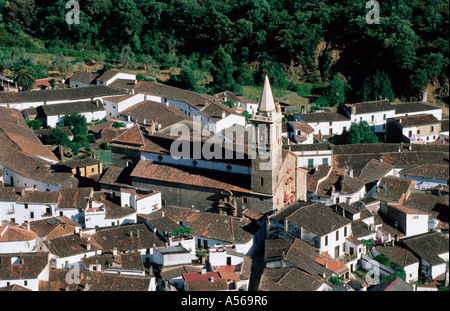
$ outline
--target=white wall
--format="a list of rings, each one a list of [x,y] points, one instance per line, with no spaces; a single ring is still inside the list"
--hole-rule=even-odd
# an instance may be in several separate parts
[[[45,183],[25,177],[15,172],[10,169],[0,165],[0,169],[3,169],[4,175],[4,181],[8,186],[13,187],[32,187],[36,186],[38,191],[59,191],[61,187],[54,185]],[[13,179],[13,184],[11,184],[11,176]]]
[[[376,132],[385,132],[386,130],[387,119],[395,117],[395,110],[388,110],[390,111],[376,112],[375,113],[359,114],[351,115],[351,120],[352,122],[356,122],[358,123],[362,121],[366,121],[375,133]],[[372,115],[374,119],[374,121],[372,121],[372,120]]]

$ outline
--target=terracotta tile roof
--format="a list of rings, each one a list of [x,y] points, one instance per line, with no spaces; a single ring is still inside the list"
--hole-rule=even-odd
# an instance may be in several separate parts
[[[72,173],[60,172],[56,172],[51,169],[46,161],[24,153],[15,151],[11,151],[2,155],[0,152],[0,164],[15,172],[20,175],[33,180],[37,180],[47,184],[55,185],[59,187],[76,187],[78,184],[78,180],[74,177]]]
[[[207,272],[201,273],[203,272],[197,273],[199,272],[195,273],[186,273],[182,274],[183,280],[186,282],[197,280],[209,280],[212,276],[216,281],[216,279],[220,279],[220,276],[218,272]]]
[[[217,278],[219,279],[209,280],[205,279],[195,280],[186,281],[187,290],[190,291],[225,291],[229,289],[227,280],[223,278]]]
[[[12,284],[12,285],[1,287],[0,286],[0,291],[33,291],[30,289],[17,284]]]
[[[130,172],[127,168],[113,166],[109,166],[109,167],[101,178],[100,183],[101,184],[113,185],[121,187],[126,187],[131,184]]]
[[[42,157],[54,161],[58,160],[56,156],[46,147],[42,143],[36,136],[32,130],[28,127],[23,117],[19,111],[15,109],[0,107],[0,144],[3,148],[0,149],[0,156],[3,154],[7,154],[11,151],[20,151],[27,154]]]
[[[406,215],[427,215],[426,213],[413,209],[408,208],[400,204],[390,203],[388,203],[388,206]]]
[[[314,193],[317,189],[318,184],[319,180],[320,180],[324,178],[328,175],[332,168],[331,166],[325,165],[319,165],[314,171],[314,173],[308,173],[307,176],[307,190],[310,191],[314,191]]]
[[[308,273],[321,276],[324,275],[328,278],[334,273],[329,267],[325,267],[324,262],[330,263],[334,263],[335,260],[330,259],[319,253],[317,248],[310,244],[302,240],[295,238],[289,238],[285,239],[265,239],[265,248],[264,259],[266,263],[270,262],[283,260]],[[331,266],[339,272],[346,270],[336,263]]]
[[[129,206],[121,206],[120,201],[120,197],[110,198],[109,193],[105,192],[96,191],[94,194],[93,199],[98,202],[104,203],[105,215],[105,219],[115,219],[124,217],[136,213],[135,209]]]
[[[272,269],[266,268],[263,272],[258,290],[263,291],[315,291],[319,289],[321,285],[326,282],[326,280],[318,276],[307,273],[294,267],[287,267],[285,268],[280,268]]]
[[[59,197],[58,205],[58,209],[76,209],[83,208],[83,209],[87,208],[89,200],[93,194],[93,188],[62,188],[59,192],[60,196]]]
[[[307,123],[303,121],[292,121],[288,123],[290,123],[294,126],[294,130],[299,131],[306,134],[310,134],[314,132],[314,128],[313,128]]]
[[[433,231],[431,232],[402,239],[402,245],[405,245],[407,249],[414,253],[419,257],[422,258],[432,265],[436,265],[441,264],[446,262],[438,255],[444,254],[449,252],[449,238],[440,232]]]
[[[48,265],[49,257],[49,252],[31,252],[29,253],[16,253],[0,254],[0,280],[7,280],[30,279],[36,279],[39,275],[46,267]],[[20,258],[20,263],[12,263],[12,258]]]
[[[449,196],[444,195],[440,196],[423,191],[421,192],[411,192],[410,196],[403,203],[403,205],[411,209],[417,210],[428,214],[431,219],[437,219],[440,221],[448,224],[449,220]]]
[[[395,118],[395,119],[403,128],[433,124],[440,124],[440,122],[434,115],[430,114],[420,114],[416,115],[413,115]]]
[[[392,200],[398,202],[402,199],[402,197],[408,193],[413,186],[414,182],[413,180],[392,176],[386,176],[381,179],[377,192],[373,196],[377,199],[381,199]]]
[[[173,267],[162,267],[162,272],[160,272],[160,278],[167,281],[176,278],[180,278],[185,274],[195,273],[199,273],[201,272],[201,268],[187,265],[181,265],[183,266]]]
[[[403,291],[401,292],[408,291],[414,291],[414,287],[400,278],[395,278],[397,279],[389,279],[384,281],[377,285],[376,285],[369,289],[369,291]]]
[[[303,113],[299,115],[308,123],[315,123],[330,122],[334,122],[351,121],[348,117],[336,112],[316,112],[312,113]]]
[[[215,172],[210,170],[191,167],[174,166],[170,165],[143,160],[140,160],[136,166],[130,176],[151,180],[156,180],[161,182],[182,184],[200,187],[210,188],[250,193],[250,180],[245,176],[234,174],[218,174]]]
[[[2,226],[0,230],[0,242],[11,242],[26,241],[30,241],[36,239],[37,235],[36,233],[32,231],[22,227],[16,226],[8,226],[5,231]]]
[[[343,194],[352,194],[357,192],[361,190],[365,186],[365,182],[355,177],[350,177],[347,175],[342,173],[342,170],[332,169],[330,173],[327,178],[319,183],[317,187],[317,195],[322,196],[331,196],[333,191],[339,191]]]
[[[30,91],[22,92],[0,92],[0,103],[14,103],[54,101],[75,100],[89,99],[93,98],[127,94],[126,91],[113,88],[108,86],[100,85],[76,88],[57,89],[53,90]]]
[[[125,144],[129,144],[137,146],[141,146],[145,145],[146,142],[138,124],[135,124],[135,125],[125,131],[112,140],[113,143]]]
[[[81,228],[80,225],[69,218],[65,216],[56,216],[51,218],[34,221],[30,222],[30,229],[37,234],[41,238],[45,237],[49,234],[55,229],[63,224],[70,226],[72,228]],[[71,231],[61,232],[63,235],[68,234],[73,234],[73,230]]]
[[[84,266],[88,268],[91,264],[101,264],[101,271],[110,270],[120,270],[144,272],[145,271],[142,259],[140,252],[132,252],[128,253],[118,253],[116,256],[111,253],[106,253],[99,255],[82,258],[82,262]]]
[[[105,82],[116,76],[118,74],[122,72],[115,70],[107,70],[101,75],[96,79],[99,81],[103,81]]]
[[[93,84],[96,83],[96,79],[98,76],[98,74],[90,72],[80,71],[76,71],[69,79],[69,81],[78,82],[89,84]]]
[[[416,112],[424,112],[432,110],[442,109],[442,108],[431,104],[427,102],[417,101],[415,102],[409,102],[393,104],[393,106],[395,109],[395,113],[398,114],[402,114]]]
[[[92,237],[94,239],[98,242],[102,249],[107,250],[111,250],[115,247],[121,252],[132,250],[137,250],[151,248],[155,245],[158,246],[165,246],[165,241],[157,235],[148,229],[147,225],[143,224],[122,225],[117,227],[111,227],[97,231]]]
[[[401,247],[396,245],[393,246],[388,244],[384,246],[380,245],[375,247],[374,250],[378,253],[384,254],[390,258],[392,263],[396,264],[403,267],[414,264],[419,263],[419,260],[410,252],[404,248]]]
[[[255,232],[255,227],[253,222],[247,219],[227,215],[223,215],[204,212],[198,212],[191,210],[193,209],[178,207],[164,207],[152,214],[153,218],[161,217],[164,211],[164,217],[168,217],[176,222],[180,221],[188,227],[192,229],[192,235],[194,235],[217,240],[232,243],[246,243],[253,239]]]
[[[439,164],[424,164],[418,166],[407,169],[402,170],[398,173],[401,175],[416,177],[435,178],[446,180],[450,180],[449,165]]]
[[[189,120],[192,118],[185,114],[175,107],[169,106],[163,103],[151,101],[144,101],[133,106],[125,110],[120,113],[121,116],[126,117],[130,115],[131,119],[137,122],[142,123],[145,119],[147,124],[151,124],[151,120],[156,123],[161,124],[161,128],[164,128],[168,126],[176,123],[183,120]]]
[[[82,237],[78,234],[72,234],[59,237],[44,241],[44,243],[51,253],[61,258],[79,255],[98,250],[102,250],[102,248],[94,238],[89,240],[85,237]],[[88,243],[91,245],[91,249],[89,251],[87,248]]]
[[[395,109],[388,100],[382,100],[378,101],[372,101],[349,104],[344,105],[347,107],[355,107],[356,109],[356,114],[360,114],[373,113],[385,111],[390,111]]]
[[[94,101],[82,101],[78,102],[64,103],[57,104],[45,105],[37,107],[38,115],[47,116],[61,116],[72,113],[91,113],[101,111],[105,111],[105,109],[101,103],[97,103]]]
[[[80,272],[80,280],[79,284],[67,284],[66,277],[70,270],[62,269],[50,269],[49,274],[49,281],[40,283],[39,291],[147,291],[150,289],[151,277],[145,277],[121,275],[113,273],[104,273],[84,271]]]
[[[364,166],[360,173],[359,178],[365,182],[365,183],[369,183],[374,182],[379,180],[391,171],[394,167],[388,164],[380,162],[379,160],[373,159],[372,159]]]
[[[350,223],[351,221],[337,213],[327,206],[321,203],[316,203],[309,205],[305,206],[299,209],[295,212],[287,217],[286,219],[308,230],[321,236],[328,234]]]

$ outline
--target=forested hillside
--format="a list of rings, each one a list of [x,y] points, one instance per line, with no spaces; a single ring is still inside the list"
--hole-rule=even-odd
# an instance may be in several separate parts
[[[407,100],[418,96],[419,92],[426,89],[439,99],[448,103],[449,31],[449,0],[410,0],[380,1],[380,24],[367,24],[365,17],[368,11],[363,0],[161,0],[80,0],[80,24],[67,25],[66,20],[66,1],[22,0],[0,0],[0,71],[13,67],[11,47],[22,47],[28,52],[53,54],[97,59],[101,63],[119,63],[128,68],[143,68],[151,75],[160,70],[176,68],[167,83],[202,92],[216,92],[226,89],[242,94],[242,86],[261,85],[264,74],[268,73],[274,85],[307,95],[316,91],[323,95],[318,104],[326,106],[352,101],[371,100],[383,97]]]

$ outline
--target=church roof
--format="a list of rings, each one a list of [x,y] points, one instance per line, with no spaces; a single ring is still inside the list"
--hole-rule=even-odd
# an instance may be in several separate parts
[[[264,88],[263,88],[259,105],[258,110],[262,112],[270,112],[275,111],[275,105],[272,93],[268,76],[266,75],[264,84]]]

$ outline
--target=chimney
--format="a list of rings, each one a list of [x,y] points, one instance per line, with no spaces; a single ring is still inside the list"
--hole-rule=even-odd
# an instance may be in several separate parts
[[[211,282],[214,282],[214,277],[212,277],[210,278]]]
[[[349,177],[353,178],[353,169],[350,169],[349,172]]]
[[[201,269],[201,274],[206,274],[206,269],[204,268]]]
[[[134,85],[137,85],[137,79],[134,80]]]
[[[140,232],[138,228],[136,231],[136,237],[139,237],[140,236]]]
[[[164,211],[161,212],[162,217],[164,217]]]
[[[118,253],[117,248],[118,247],[114,247],[113,250],[113,256],[117,256]]]
[[[26,224],[27,231],[30,231],[30,224],[28,221]]]
[[[86,246],[87,251],[90,251],[91,249],[91,244],[89,241]]]
[[[225,112],[222,112],[222,118],[223,120],[226,116]]]
[[[427,93],[426,91],[422,91],[421,94],[421,101],[423,102],[427,102]]]
[[[130,122],[131,121],[131,117],[129,112],[127,116],[127,121]]]

